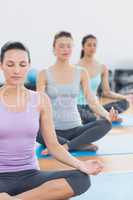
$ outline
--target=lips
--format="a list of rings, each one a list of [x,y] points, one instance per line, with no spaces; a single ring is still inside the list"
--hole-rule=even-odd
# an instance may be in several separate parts
[[[17,80],[21,79],[23,77],[19,76],[13,76],[10,78]]]
[[[69,56],[69,54],[63,54],[63,56]]]

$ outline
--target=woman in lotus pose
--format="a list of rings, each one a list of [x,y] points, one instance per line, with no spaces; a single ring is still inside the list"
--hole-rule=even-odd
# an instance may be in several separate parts
[[[26,200],[52,200],[67,199],[70,197],[82,194],[90,187],[90,180],[88,175],[96,175],[102,170],[103,164],[97,161],[81,161],[75,158],[68,153],[63,146],[58,143],[52,119],[52,111],[50,102],[48,96],[29,90],[24,87],[24,82],[27,72],[30,67],[30,57],[29,52],[23,44],[19,42],[8,42],[2,47],[0,56],[1,62],[1,68],[3,71],[5,78],[5,84],[0,89],[0,167],[0,200],[13,200],[17,199]],[[34,151],[37,133],[40,126],[41,128],[41,133],[48,148],[52,155],[58,160],[74,168],[73,170],[52,172],[44,171],[39,170],[36,157]]]
[[[98,147],[92,143],[98,140],[107,134],[111,127],[111,121],[117,119],[117,115],[113,109],[109,112],[104,109],[99,103],[95,97],[91,92],[88,86],[88,75],[86,71],[80,67],[74,66],[69,63],[69,60],[72,52],[73,40],[71,34],[67,32],[62,31],[57,34],[54,39],[53,45],[54,51],[56,58],[56,63],[52,66],[40,72],[37,83],[37,87],[38,91],[46,92],[50,98],[52,104],[53,112],[53,118],[55,126],[57,136],[59,141],[68,151],[75,150],[87,150],[96,151]],[[94,122],[83,125],[77,108],[77,99],[81,86],[83,90],[86,100],[89,105],[97,115],[101,116],[102,118]],[[40,131],[38,135],[37,141],[45,146],[45,142],[44,142]],[[47,148],[42,153],[47,154],[48,153]]]
[[[89,77],[89,84],[95,96],[100,83],[102,82],[102,84],[103,96],[117,100],[118,101],[114,102],[104,105],[104,107],[108,112],[112,107],[120,113],[126,110],[129,106],[128,100],[129,101],[131,97],[131,95],[122,95],[111,91],[110,88],[109,83],[109,79],[108,81],[109,75],[108,68],[104,65],[95,60],[94,56],[95,56],[97,44],[97,40],[95,36],[93,35],[86,35],[82,40],[82,45],[81,58],[78,64],[78,66],[80,66],[87,70]],[[90,106],[88,106],[88,102],[86,100],[84,93],[84,92],[81,88],[80,94],[78,98],[78,107],[83,123],[85,124],[92,121],[96,120],[96,117]]]

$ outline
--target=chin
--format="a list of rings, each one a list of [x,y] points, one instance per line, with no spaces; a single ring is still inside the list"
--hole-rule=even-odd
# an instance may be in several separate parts
[[[18,86],[23,85],[23,83],[19,81],[12,81],[14,82],[10,82],[10,85],[14,86]]]
[[[94,55],[93,51],[92,53],[91,51],[88,55],[88,57],[90,57]]]
[[[71,58],[68,56],[63,57],[62,58],[61,57],[62,61],[67,61]]]
[[[89,54],[93,55],[97,52],[94,51]]]

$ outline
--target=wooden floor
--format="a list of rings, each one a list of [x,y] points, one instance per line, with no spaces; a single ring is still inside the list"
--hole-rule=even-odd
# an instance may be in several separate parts
[[[95,159],[103,161],[105,166],[103,170],[103,173],[116,173],[133,171],[133,154],[124,154],[122,155],[114,155],[106,156],[84,157],[80,157],[77,159],[84,160]],[[71,168],[59,162],[54,159],[40,159],[39,161],[40,167],[41,169],[46,170],[64,170],[71,169]],[[113,128],[109,133],[110,135],[114,134],[126,134],[128,133],[133,134],[133,126],[131,127],[121,127]],[[129,114],[133,114],[133,106],[129,106],[131,107],[124,113]],[[111,100],[106,99],[102,99],[101,101],[102,103],[106,103],[110,101]]]

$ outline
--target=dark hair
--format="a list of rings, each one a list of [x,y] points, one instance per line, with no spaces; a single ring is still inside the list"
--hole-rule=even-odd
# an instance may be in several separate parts
[[[15,42],[10,42],[10,41],[6,43],[2,46],[0,55],[0,59],[1,63],[3,62],[5,54],[8,50],[14,50],[12,49],[22,50],[26,52],[27,52],[28,56],[29,63],[30,61],[31,63],[30,54],[30,53],[28,49],[25,45],[20,42],[14,41]]]
[[[53,43],[53,47],[55,47],[56,40],[59,38],[64,37],[70,38],[73,39],[73,38],[70,32],[65,31],[61,31],[59,32],[55,35]]]
[[[90,34],[85,36],[84,36],[82,40],[82,46],[83,48],[88,39],[93,39],[97,40],[97,39],[94,35]],[[80,58],[83,58],[84,56],[84,50],[82,48]]]

